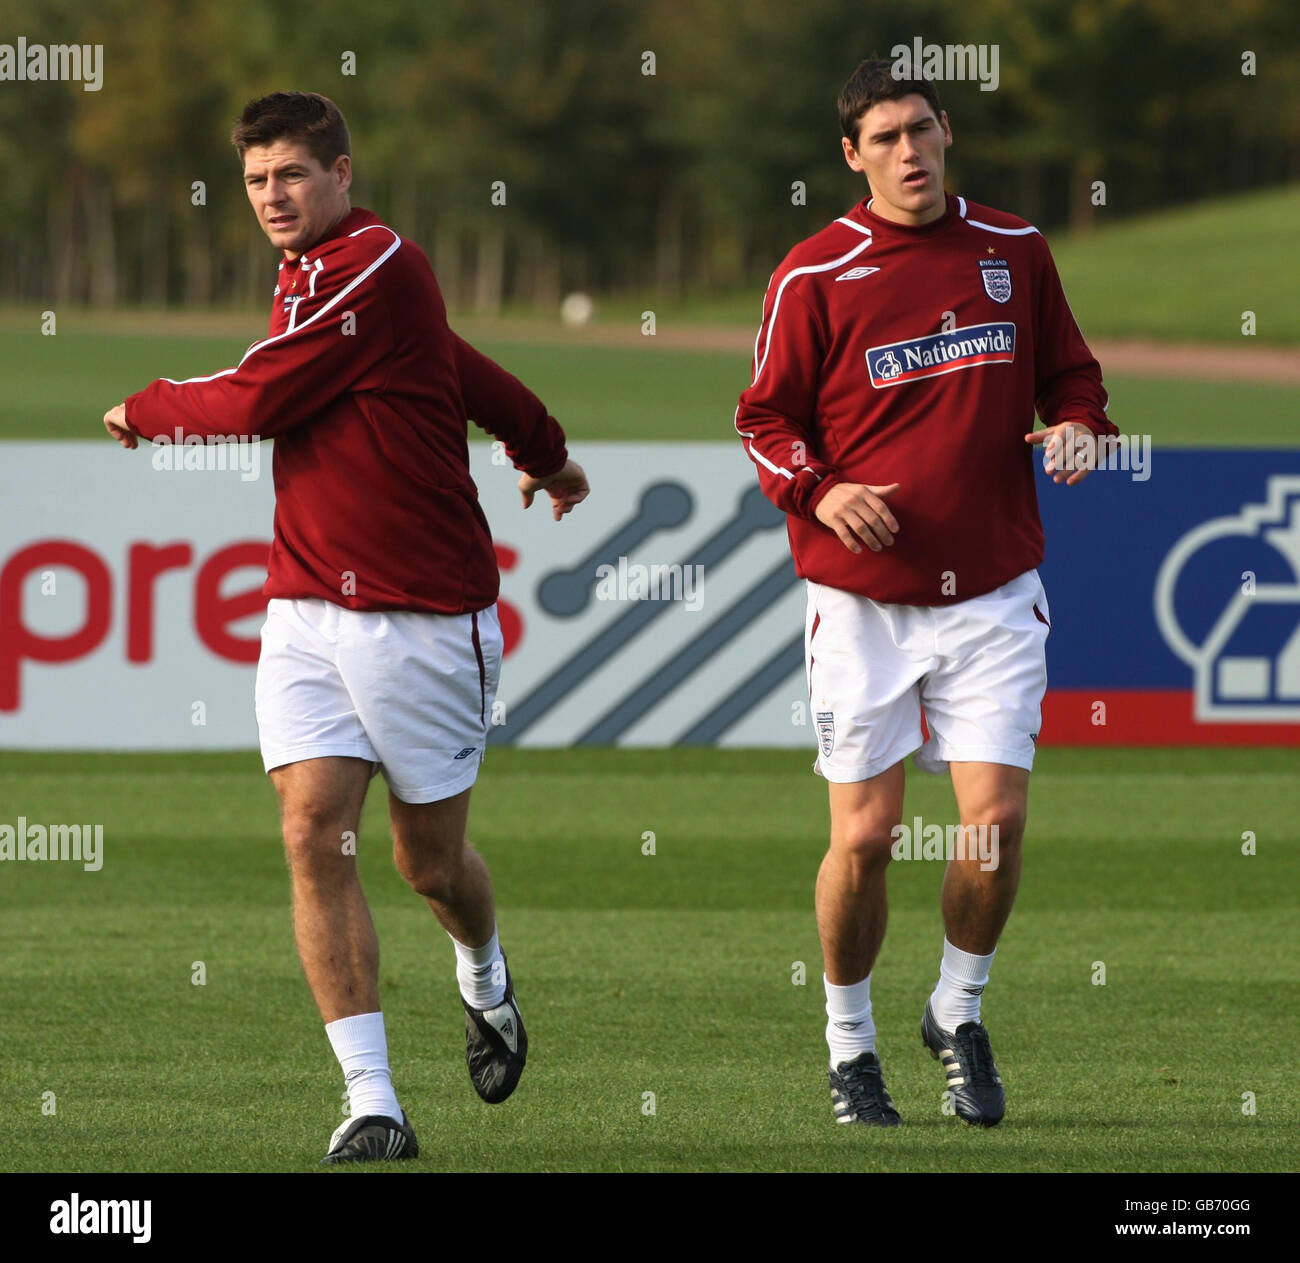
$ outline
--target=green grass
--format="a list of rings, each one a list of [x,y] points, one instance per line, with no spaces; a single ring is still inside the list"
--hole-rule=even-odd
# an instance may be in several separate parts
[[[738,394],[748,383],[748,358],[738,355],[596,347],[585,348],[475,339],[475,345],[516,374],[541,396],[574,439],[725,439],[733,434],[732,419]],[[146,337],[64,332],[52,338],[0,330],[0,373],[6,384],[8,405],[0,417],[0,438],[97,439],[104,433],[101,418],[108,408],[160,376],[178,378],[209,373],[237,362],[247,343],[222,337]]]
[[[1074,313],[1089,337],[1139,336],[1167,340],[1216,341],[1245,347],[1262,343],[1293,344],[1300,338],[1300,292],[1295,265],[1300,217],[1300,184],[1205,202],[1099,228],[1092,234],[1053,238],[1053,253]],[[1257,323],[1255,337],[1242,336],[1242,312],[1254,311]]]
[[[1211,341],[1237,346],[1295,343],[1300,337],[1300,305],[1295,266],[1300,218],[1300,185],[1296,184],[1201,202],[1189,206],[1125,219],[1118,189],[1111,187],[1112,209],[1099,211],[1098,228],[1087,233],[1049,232],[1050,244],[1073,311],[1088,338],[1139,337],[1170,341]],[[648,302],[643,295],[601,300],[601,318],[634,324],[645,307],[653,306],[659,319],[757,328],[762,282],[730,292],[698,292],[677,303]],[[1242,337],[1241,312],[1256,312],[1256,336]],[[998,209],[1019,214],[1017,206],[1000,203]],[[824,225],[810,225],[807,236]]]
[[[746,355],[647,348],[589,347],[486,338],[475,343],[526,382],[546,402],[573,440],[729,440],[738,393],[748,384],[749,364]],[[0,416],[0,439],[100,439],[102,412],[155,377],[205,374],[237,362],[247,341],[225,337],[118,336],[70,331],[48,337],[0,326],[0,374],[6,383],[7,406]],[[1151,434],[1157,445],[1288,445],[1294,443],[1297,391],[1290,387],[1118,377],[1106,379],[1112,400],[1110,414],[1125,431]],[[249,317],[250,337],[258,322]]]
[[[915,1030],[939,957],[938,864],[899,864],[891,876],[891,924],[872,988],[885,1068],[906,1125],[890,1134],[834,1127],[824,1078],[823,1003],[811,892],[826,829],[825,791],[802,752],[493,750],[475,795],[471,834],[494,870],[502,926],[534,1047],[517,1097],[499,1109],[480,1105],[467,1082],[450,945],[391,869],[380,788],[374,786],[361,831],[361,871],[383,943],[382,986],[397,1087],[422,1139],[418,1170],[1001,1170],[1242,1171],[1293,1169],[1299,1109],[1287,1065],[1300,989],[1294,929],[1300,888],[1300,766],[1294,751],[1045,751],[1038,757],[1022,895],[1000,947],[985,1007],[1011,1103],[1002,1128],[979,1133],[940,1113],[941,1077]],[[294,957],[273,795],[254,755],[65,755],[0,753],[0,819],[102,822],[104,869],[90,874],[71,864],[5,864],[0,889],[0,946],[5,960],[0,1097],[8,1128],[2,1170],[312,1170],[339,1115],[341,1081]],[[947,780],[910,774],[906,817],[953,818]],[[1244,829],[1256,832],[1259,855],[1239,854]],[[1091,985],[1093,961],[1106,962],[1106,986]],[[192,962],[205,962],[207,985],[191,985]],[[1241,1115],[1245,1091],[1256,1093],[1258,1115]],[[807,986],[791,985],[795,961],[807,965]],[[656,855],[642,855],[643,832],[656,833]],[[40,1113],[45,1091],[56,1093],[57,1114]]]

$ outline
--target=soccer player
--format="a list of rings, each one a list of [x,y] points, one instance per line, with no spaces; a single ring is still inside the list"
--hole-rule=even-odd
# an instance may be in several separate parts
[[[791,251],[769,281],[754,355],[752,384],[741,395],[735,423],[769,498],[785,512],[796,572],[807,580],[806,667],[820,753],[814,767],[829,783],[830,843],[816,883],[816,911],[823,954],[832,1105],[836,1122],[891,1126],[901,1121],[883,1082],[870,997],[871,973],[887,927],[886,873],[903,808],[905,757],[913,751],[925,771],[949,769],[966,841],[996,838],[996,846],[953,847],[942,888],[943,946],[938,981],[924,1011],[921,1039],[943,1066],[954,1112],[968,1123],[993,1126],[1004,1116],[1005,1097],[981,1014],[981,994],[1017,889],[1028,787],[1045,688],[1049,606],[1035,568],[1044,556],[1031,446],[1047,442],[1043,460],[1055,483],[1078,484],[1095,464],[1096,435],[1112,434],[1100,372],[1073,319],[1046,243],[1035,227],[1012,215],[944,193],[944,161],[953,133],[931,82],[893,76],[889,60],[860,63],[838,100],[845,161],[866,177],[871,196]],[[1047,429],[1033,432],[1035,408]]]
[[[105,414],[105,425],[125,448],[143,439],[225,435],[274,438],[275,526],[264,592],[269,599],[256,681],[256,708],[263,761],[277,792],[292,886],[294,928],[302,966],[345,1077],[350,1116],[332,1135],[325,1164],[417,1157],[417,1138],[394,1093],[378,991],[378,941],[356,869],[355,843],[368,782],[379,767],[386,780],[396,867],[452,938],[466,1023],[466,1057],[472,1083],[485,1102],[500,1103],[514,1091],[526,1061],[527,1039],[497,930],[489,869],[465,838],[469,801],[487,737],[503,648],[496,606],[499,580],[492,539],[468,468],[467,418],[502,439],[517,468],[524,508],[545,489],[557,522],[589,494],[583,470],[568,458],[563,431],[532,392],[449,330],[440,290],[425,255],[369,211],[350,206],[351,146],[345,119],[326,97],[288,91],[248,103],[232,136],[256,220],[281,255],[268,337],[252,346],[236,367],[187,381],[158,380]]]

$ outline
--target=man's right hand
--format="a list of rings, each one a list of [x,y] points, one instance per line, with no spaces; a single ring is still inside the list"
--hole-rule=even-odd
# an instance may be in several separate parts
[[[137,434],[126,420],[125,403],[116,406],[108,411],[103,418],[108,433],[123,447],[129,449],[135,449],[138,444]]]
[[[862,543],[875,552],[893,543],[900,527],[885,501],[899,489],[900,484],[877,486],[849,483],[839,483],[832,487],[819,502],[815,511],[816,518],[835,532],[847,549],[856,554],[862,552]]]
[[[536,492],[546,490],[550,496],[554,520],[558,521],[589,495],[590,490],[583,467],[569,459],[560,470],[544,478],[536,478],[524,472],[517,484],[525,510],[531,506]]]

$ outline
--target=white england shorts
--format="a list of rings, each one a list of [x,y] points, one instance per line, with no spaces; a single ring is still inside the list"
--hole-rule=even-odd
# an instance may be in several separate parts
[[[322,599],[270,599],[256,678],[256,711],[265,770],[318,757],[354,757],[378,764],[396,798],[412,803],[440,801],[473,786],[483,757],[499,675],[503,644],[496,606],[470,614],[444,615],[414,611],[355,611]]]
[[[813,769],[831,782],[852,783],[876,776],[916,750],[916,765],[926,771],[942,773],[951,761],[980,761],[1032,769],[1046,683],[1045,649],[1051,615],[1037,570],[1028,571],[987,594],[941,608],[881,603],[854,593],[809,582],[805,644],[811,713],[820,752]],[[922,741],[922,708],[930,737]]]

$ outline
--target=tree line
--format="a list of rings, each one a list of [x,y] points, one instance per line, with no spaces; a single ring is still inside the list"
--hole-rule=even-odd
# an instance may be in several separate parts
[[[428,251],[452,306],[492,313],[508,302],[551,308],[569,290],[648,292],[663,298],[763,281],[786,250],[866,194],[840,157],[836,96],[857,61],[906,44],[997,46],[997,90],[969,81],[938,83],[956,138],[948,157],[949,187],[1049,228],[1077,227],[1222,193],[1300,178],[1300,46],[1286,6],[1255,0],[986,0],[970,6],[923,0],[903,6],[870,0],[385,0],[364,5],[240,0],[194,6],[178,0],[103,0],[92,9],[70,0],[7,0],[6,42],[103,45],[102,84],[93,92],[76,83],[0,81],[0,301],[131,305],[261,305],[266,299],[268,248],[248,209],[228,133],[247,99],[287,87],[324,92],[345,111],[354,141],[354,204],[369,206]]]

